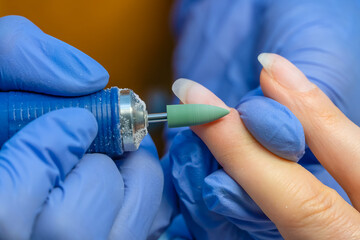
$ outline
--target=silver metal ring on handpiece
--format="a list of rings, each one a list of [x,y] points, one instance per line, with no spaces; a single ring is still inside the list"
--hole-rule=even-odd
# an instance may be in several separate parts
[[[120,92],[119,102],[120,106],[120,115],[121,133],[123,149],[125,151],[134,151],[138,149],[135,145],[134,138],[133,115],[133,110],[132,103],[131,90],[129,89],[121,89]]]

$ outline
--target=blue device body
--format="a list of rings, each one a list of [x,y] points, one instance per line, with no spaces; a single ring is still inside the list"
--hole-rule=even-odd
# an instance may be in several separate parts
[[[74,107],[84,108],[90,111],[95,117],[98,123],[98,133],[88,150],[89,153],[104,153],[112,157],[117,157],[122,155],[124,151],[122,143],[121,132],[119,95],[120,93],[119,88],[115,87],[109,89],[105,89],[89,95],[78,97],[63,97],[53,96],[36,93],[15,91],[5,92],[0,92],[0,122],[1,126],[0,131],[0,147],[17,132],[30,122],[44,114],[58,109]],[[51,128],[48,133],[51,134]]]

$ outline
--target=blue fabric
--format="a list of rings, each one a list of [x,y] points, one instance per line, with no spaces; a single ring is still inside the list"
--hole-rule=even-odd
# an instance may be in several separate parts
[[[145,138],[138,151],[127,155],[115,162],[104,154],[84,154],[97,134],[98,126],[94,117],[88,110],[77,108],[69,108],[48,113],[31,122],[4,144],[0,152],[0,239],[144,239],[148,233],[150,226],[160,204],[163,185],[163,175],[154,144],[149,136]],[[101,89],[107,84],[109,75],[105,69],[93,59],[71,46],[44,33],[27,19],[17,16],[0,17],[0,87],[1,91],[14,90],[24,90],[56,95],[69,96],[88,94]]]
[[[306,149],[303,130],[299,122],[287,108],[263,95],[259,86],[259,76],[261,67],[256,58],[262,52],[277,53],[292,61],[309,79],[320,87],[343,112],[356,124],[360,125],[360,111],[357,103],[360,102],[360,70],[357,59],[360,54],[360,2],[355,0],[344,1],[338,0],[300,0],[178,0],[175,5],[173,23],[177,43],[174,59],[175,78],[184,77],[198,82],[207,87],[229,105],[237,108],[246,126],[255,138],[270,151],[290,160],[297,161],[325,184],[335,189],[348,201],[346,194],[330,175],[323,169],[309,149]],[[168,160],[172,175],[170,183],[174,185],[169,192],[164,191],[164,196],[178,194],[179,204],[163,210],[173,213],[181,211],[191,235],[197,239],[233,239],[246,232],[242,239],[282,239],[274,224],[262,212],[245,192],[220,168],[205,146],[196,136],[188,132],[183,132],[176,135],[176,131],[172,130],[168,132],[168,138],[173,138]]]

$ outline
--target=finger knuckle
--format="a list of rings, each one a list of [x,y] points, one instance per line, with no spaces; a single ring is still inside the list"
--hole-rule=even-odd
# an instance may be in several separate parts
[[[340,120],[338,111],[334,111],[333,105],[332,105],[330,100],[323,98],[324,94],[319,89],[315,89],[315,90],[308,93],[301,98],[298,108],[307,112],[303,112],[303,115],[311,116],[313,125],[318,128],[333,127],[338,124]]]
[[[327,222],[330,223],[335,220],[333,217],[336,210],[335,206],[338,199],[336,191],[330,188],[324,186],[313,194],[308,197],[306,197],[301,201],[299,203],[297,207],[298,209],[297,213],[289,223],[294,226],[291,227],[300,228],[312,225],[315,223],[321,223],[323,224]]]
[[[314,117],[318,120],[315,122],[320,123],[320,126],[318,127],[325,127],[323,126],[331,127],[335,126],[339,121],[339,120],[336,114],[328,109],[319,109],[315,112],[315,116]]]

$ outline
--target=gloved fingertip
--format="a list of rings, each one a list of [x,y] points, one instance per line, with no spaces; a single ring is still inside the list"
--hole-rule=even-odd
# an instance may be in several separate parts
[[[37,81],[44,82],[47,77],[47,85],[42,86],[47,89],[45,93],[49,94],[65,96],[75,96],[89,94],[102,89],[107,85],[109,78],[109,74],[103,66],[92,58],[81,51],[62,41],[46,34],[45,37],[38,38],[35,40],[47,45],[48,51],[42,53],[41,63],[39,64],[33,64],[29,70],[32,73],[41,72],[41,78]],[[52,71],[45,71],[41,68],[40,64],[47,66],[51,67]],[[40,54],[35,51],[40,51],[35,49],[33,54],[35,55]],[[37,92],[43,91],[43,88],[37,88]],[[25,87],[29,88],[32,86],[25,85]],[[58,61],[54,61],[55,55],[57,60]]]
[[[38,34],[44,34],[36,25],[34,25],[31,21],[24,17],[15,15],[9,15],[0,18],[0,56],[6,56],[6,58],[10,58],[12,54],[16,49],[19,43],[20,42],[25,40],[26,32],[30,31],[34,31]],[[4,65],[3,61],[0,61],[1,65]],[[5,66],[0,66],[3,67]]]
[[[68,175],[64,183],[60,188],[56,188],[51,192],[38,217],[33,232],[33,239],[106,239],[109,233],[123,200],[124,194],[124,183],[118,170],[112,159],[103,154],[86,154],[72,171]]]
[[[91,154],[85,154],[77,166],[73,171],[80,176],[84,175],[85,183],[84,181],[84,186],[88,185],[93,188],[92,193],[101,192],[106,190],[107,193],[113,196],[111,200],[120,207],[123,200],[124,194],[124,182],[122,177],[114,161],[108,156],[104,154],[96,153]]]
[[[292,112],[288,108],[273,100],[272,99],[260,96],[253,96],[246,101],[240,104],[237,108],[240,114],[242,120],[249,131],[262,145],[270,151],[279,156],[286,159],[297,162],[305,153],[305,139],[303,127],[300,122]]]
[[[143,140],[138,150],[133,152],[128,152],[122,156],[120,159],[115,161],[116,165],[120,170],[124,168],[129,169],[137,169],[136,174],[129,174],[128,176],[131,180],[138,174],[142,172],[143,176],[142,178],[144,179],[148,177],[149,181],[156,180],[160,180],[160,182],[163,182],[163,174],[156,147],[154,143],[148,134]],[[124,178],[128,177],[126,175]]]
[[[28,19],[25,17],[17,15],[6,15],[8,16],[1,17],[0,20],[0,36],[10,36],[14,37],[16,32],[18,33],[22,31],[25,31],[31,29],[32,31],[37,30],[41,32],[42,32],[40,28],[39,28]]]
[[[29,20],[20,16],[7,16],[0,19],[0,70],[1,76],[0,89],[5,91],[12,90],[24,90],[62,96],[75,96],[88,94],[99,90],[105,87],[109,78],[109,74],[100,64],[90,57],[79,50],[62,41],[48,35],[42,31]]]
[[[57,75],[63,80],[66,85],[66,94],[70,96],[74,96],[87,94],[103,89],[107,84],[109,80],[109,74],[105,68],[99,63],[88,55],[66,43],[60,40],[53,38],[54,42],[54,53],[48,56],[49,60],[53,59],[53,55],[58,55],[59,50],[60,51],[64,52],[61,62],[57,63],[58,72]],[[65,95],[61,92],[60,88],[59,91],[54,94],[58,95]]]
[[[15,33],[19,31],[25,30],[29,30],[27,29],[32,28],[32,30],[38,30],[41,32],[42,32],[40,28],[39,28],[28,19],[25,17],[17,15],[6,15],[8,16],[1,17],[0,20],[0,32],[1,34],[6,33],[3,31],[10,31],[11,29],[11,33]]]
[[[150,153],[149,149],[144,149],[140,148],[140,149],[127,155],[127,157],[116,161],[116,163],[123,177],[125,185],[125,193],[124,202],[120,210],[110,233],[109,239],[117,239],[121,238],[128,239],[145,239],[151,227],[152,222],[160,206],[164,183],[164,177],[160,163],[156,153]],[[153,148],[153,142],[150,146],[150,149],[157,150]]]
[[[158,152],[156,147],[150,135],[151,134],[147,134],[142,141],[139,147],[139,150],[143,150],[148,152],[149,153],[153,155],[153,157],[158,158],[159,158]]]

